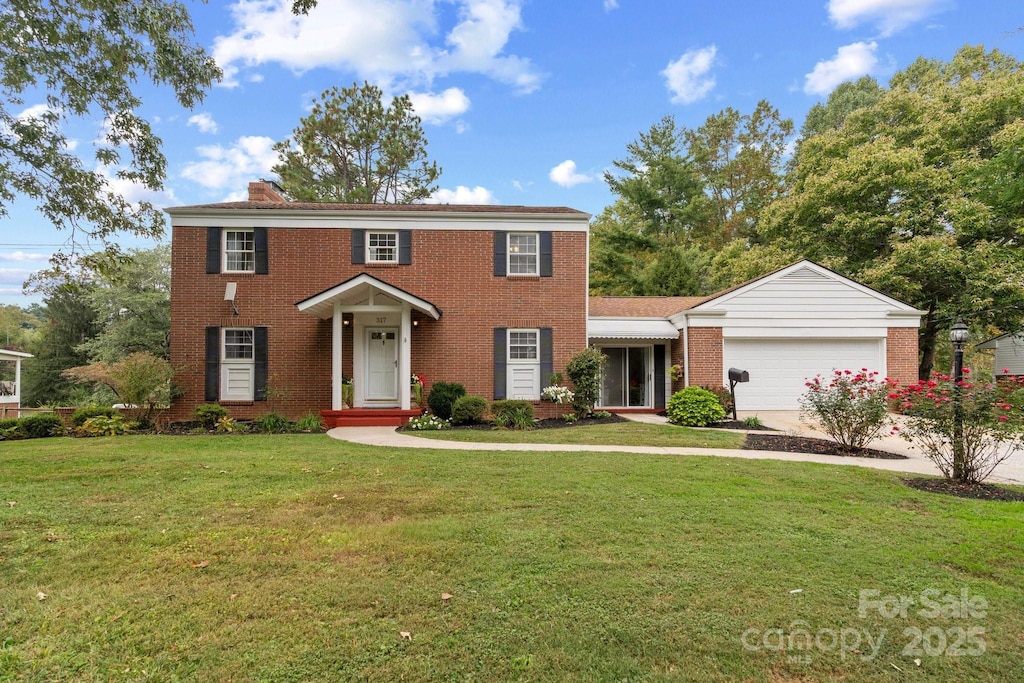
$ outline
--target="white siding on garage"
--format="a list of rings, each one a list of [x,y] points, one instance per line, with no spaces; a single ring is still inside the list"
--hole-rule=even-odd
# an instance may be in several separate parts
[[[731,366],[749,372],[750,381],[736,386],[737,411],[766,410],[795,410],[799,408],[798,398],[807,390],[804,382],[818,374],[825,378],[831,376],[834,369],[858,371],[862,368],[877,371],[884,377],[886,371],[884,341],[880,339],[725,339],[723,349],[723,375]],[[728,387],[727,375],[722,383]]]
[[[997,339],[994,366],[996,376],[1011,375],[1024,375],[1024,338],[1017,336],[1007,335]]]

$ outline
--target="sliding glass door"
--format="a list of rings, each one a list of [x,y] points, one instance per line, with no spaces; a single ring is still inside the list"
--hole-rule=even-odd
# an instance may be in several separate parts
[[[604,347],[600,349],[607,357],[603,371],[601,404],[605,407],[650,407],[651,403],[649,381],[651,374],[651,347]]]

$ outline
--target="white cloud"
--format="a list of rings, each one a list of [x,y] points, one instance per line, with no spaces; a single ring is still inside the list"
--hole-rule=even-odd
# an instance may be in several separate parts
[[[197,147],[196,152],[203,159],[187,164],[180,175],[211,190],[229,190],[237,193],[239,188],[245,188],[251,179],[269,175],[271,167],[278,162],[278,155],[273,149],[274,140],[264,136],[243,136],[229,146],[213,145]]]
[[[105,178],[108,189],[113,192],[120,195],[129,203],[135,205],[143,201],[148,202],[157,208],[163,208],[181,203],[170,189],[158,190],[152,190],[136,182],[118,177],[117,173],[118,169],[113,167],[99,167],[96,171]]]
[[[19,250],[11,253],[0,253],[0,261],[19,262],[31,262],[35,261],[44,262],[50,258],[50,254],[28,253]]]
[[[871,73],[878,66],[877,43],[873,41],[869,43],[859,42],[840,47],[835,56],[830,60],[818,62],[811,73],[806,74],[804,88],[805,94],[826,95],[841,83],[852,80]]]
[[[609,12],[618,8],[618,0],[604,0],[603,5],[605,12]]]
[[[416,114],[426,123],[440,124],[464,113],[470,108],[470,100],[460,88],[453,87],[439,93],[424,92],[420,93],[412,92],[408,93]]]
[[[491,191],[481,186],[471,188],[459,185],[455,190],[447,189],[440,189],[423,202],[429,204],[455,204],[488,205],[498,204],[497,199]]]
[[[666,69],[660,73],[666,78],[666,85],[672,94],[671,102],[677,104],[689,104],[703,99],[715,87],[715,77],[708,75],[715,63],[717,49],[714,44],[704,48],[687,51],[677,60],[669,63]]]
[[[190,126],[196,126],[201,133],[218,133],[218,125],[210,114],[206,112],[193,115],[188,119],[187,124]]]
[[[593,181],[593,176],[577,172],[576,163],[572,160],[566,160],[551,169],[549,173],[549,179],[560,186],[568,188],[579,184]]]
[[[948,5],[948,0],[829,0],[828,8],[830,19],[837,28],[850,29],[865,23],[875,24],[883,37],[889,36],[924,18],[940,11]]]
[[[47,104],[37,104],[28,107],[21,111],[16,117],[19,121],[26,121],[32,119],[40,119],[52,111]]]
[[[274,63],[299,73],[320,67],[355,71],[359,78],[389,86],[397,82],[428,87],[433,78],[456,72],[481,73],[527,93],[539,87],[540,75],[527,58],[502,54],[512,32],[521,28],[520,0],[457,0],[457,22],[442,37],[442,21],[449,13],[445,7],[453,0],[334,0],[320,3],[306,16],[295,16],[290,12],[291,0],[241,0],[230,7],[234,22],[233,32],[214,39],[213,56],[224,71],[223,86],[238,86],[240,70]]]
[[[0,268],[0,284],[5,285],[18,285],[19,289],[13,292],[19,294],[21,293],[20,285],[28,279],[36,270],[23,269]]]

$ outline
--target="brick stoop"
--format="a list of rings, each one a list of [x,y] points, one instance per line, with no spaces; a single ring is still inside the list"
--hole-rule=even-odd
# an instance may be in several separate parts
[[[407,423],[411,418],[419,416],[423,413],[422,409],[403,410],[398,408],[350,408],[343,410],[325,410],[320,413],[327,428],[342,427],[401,426]]]

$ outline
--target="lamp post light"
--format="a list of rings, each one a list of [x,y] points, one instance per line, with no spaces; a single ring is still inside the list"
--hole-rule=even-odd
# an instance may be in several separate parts
[[[953,457],[953,477],[957,480],[963,480],[966,474],[965,451],[963,440],[963,418],[962,401],[963,359],[964,347],[969,339],[969,328],[959,316],[957,320],[950,330],[950,340],[953,345],[953,378],[954,382],[953,405],[953,441],[952,445]]]

